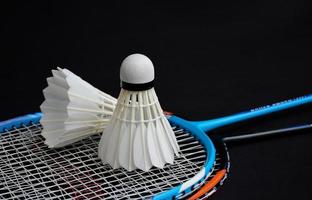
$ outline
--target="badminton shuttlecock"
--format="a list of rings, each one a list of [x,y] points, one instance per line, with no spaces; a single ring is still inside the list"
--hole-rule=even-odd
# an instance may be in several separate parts
[[[41,121],[40,121],[43,127],[42,136],[46,139],[45,142],[50,148],[61,147],[75,142],[95,133],[102,132],[112,115],[117,102],[117,100],[111,96],[97,89],[73,73],[66,69],[57,68],[59,70],[52,70],[53,77],[47,78],[48,86],[43,91],[45,100],[40,107],[43,114]]]
[[[108,163],[114,168],[122,167],[130,171],[138,168],[142,170],[147,171],[154,166],[162,169],[166,163],[173,163],[174,159],[174,154],[178,156],[179,148],[173,131],[161,108],[153,86],[154,84],[154,68],[150,59],[143,55],[139,54],[134,54],[129,56],[122,62],[120,71],[121,85],[121,91],[111,120],[104,131],[100,141],[98,153],[103,163]]]

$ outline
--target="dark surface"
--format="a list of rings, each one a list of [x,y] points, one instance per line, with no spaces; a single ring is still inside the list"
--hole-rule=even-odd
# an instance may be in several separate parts
[[[246,110],[301,95],[312,93],[311,60],[312,33],[311,8],[306,2],[299,1],[230,1],[217,4],[147,4],[117,3],[113,5],[90,3],[86,4],[76,2],[69,4],[38,1],[34,3],[19,3],[1,6],[1,45],[2,51],[0,64],[1,68],[0,79],[0,120],[37,111],[43,99],[41,90],[46,86],[45,78],[51,75],[50,70],[57,66],[66,67],[100,89],[115,96],[119,94],[119,67],[123,58],[132,53],[139,52],[148,55],[154,63],[156,71],[156,90],[163,108],[189,119],[207,119]],[[312,193],[312,149],[312,130],[301,132],[305,135],[269,139],[265,141],[230,145],[232,164],[230,177],[212,199],[262,199],[311,199]],[[214,134],[227,134],[267,130],[301,123],[312,122],[312,105],[304,107],[214,131]]]

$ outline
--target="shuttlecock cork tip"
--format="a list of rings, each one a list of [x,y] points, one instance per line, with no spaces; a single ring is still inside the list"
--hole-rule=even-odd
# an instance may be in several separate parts
[[[140,54],[134,54],[130,55],[124,59],[121,65],[120,71],[121,87],[124,89],[138,91],[142,90],[146,90],[153,87],[154,85],[154,67],[152,62],[147,56]]]

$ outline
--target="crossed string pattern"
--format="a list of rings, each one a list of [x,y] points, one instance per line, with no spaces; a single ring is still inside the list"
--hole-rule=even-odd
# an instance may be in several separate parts
[[[99,142],[101,135],[97,134],[64,148],[54,149],[49,149],[44,143],[44,139],[40,134],[42,128],[40,124],[33,124],[13,129],[0,134],[0,199],[87,199],[138,199],[147,198],[164,191],[179,185],[195,176],[204,165],[206,158],[206,154],[202,145],[190,134],[176,127],[173,127],[176,136],[181,150],[181,157],[176,157],[173,165],[167,165],[162,169],[153,168],[148,172],[137,170],[129,172],[123,169],[117,169],[113,170],[109,165],[103,165],[97,155],[98,142]]]

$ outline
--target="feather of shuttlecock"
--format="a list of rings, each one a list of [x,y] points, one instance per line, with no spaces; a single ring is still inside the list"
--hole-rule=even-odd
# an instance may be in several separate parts
[[[174,155],[179,155],[179,147],[173,131],[169,123],[162,110],[153,86],[154,74],[154,70],[152,62],[145,56],[141,54],[134,54],[127,57],[122,63],[120,73],[122,84],[122,88],[111,120],[104,131],[100,141],[98,152],[103,163],[108,163],[114,168],[122,167],[130,171],[137,169],[147,171],[152,167],[163,168],[166,163],[172,164],[174,160]]]
[[[43,127],[42,135],[46,138],[45,142],[50,148],[57,147],[61,147],[73,143],[93,134],[103,131],[111,117],[116,105],[117,101],[115,98],[97,89],[73,73],[66,69],[59,68],[56,70],[52,70],[53,77],[47,78],[48,86],[43,91],[45,100],[40,107],[43,114],[41,121],[40,121]]]

